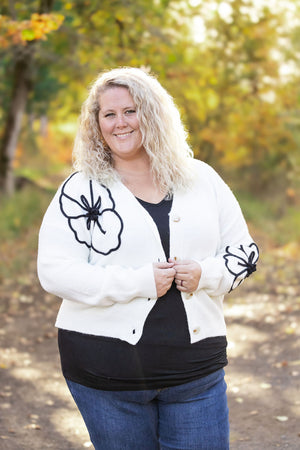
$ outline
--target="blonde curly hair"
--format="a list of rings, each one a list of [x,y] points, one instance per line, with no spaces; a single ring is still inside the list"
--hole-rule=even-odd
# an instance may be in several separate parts
[[[186,140],[187,136],[180,118],[180,114],[172,98],[153,76],[138,68],[125,67],[111,70],[100,74],[92,86],[88,96],[82,107],[73,153],[75,170],[79,170],[89,177],[107,185],[118,178],[118,174],[114,169],[110,151],[102,137],[99,125],[99,100],[101,93],[110,88],[117,86],[127,88],[132,97],[135,104],[142,138],[142,144],[150,159],[151,168],[154,179],[163,191],[171,192],[176,188],[185,188],[191,183],[192,171],[190,162],[193,157],[193,153]]]

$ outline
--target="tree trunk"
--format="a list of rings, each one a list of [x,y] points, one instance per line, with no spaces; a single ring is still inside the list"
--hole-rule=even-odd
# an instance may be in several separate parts
[[[22,123],[22,119],[26,104],[30,87],[30,68],[32,59],[33,47],[32,45],[27,45],[26,52],[17,58],[14,69],[13,78],[13,82],[12,97],[7,115],[2,142],[0,148],[0,190],[9,195],[14,192],[14,184],[13,165],[17,143]]]
[[[40,135],[43,137],[47,137],[48,133],[48,118],[45,114],[40,117]]]
[[[33,56],[35,45],[35,40],[29,43],[24,47],[16,48],[14,69],[13,76],[13,82],[12,95],[4,126],[3,139],[0,145],[0,191],[4,192],[9,195],[13,193],[15,188],[13,166],[18,139],[21,128],[23,115],[25,110],[29,92],[32,83],[31,76],[31,71],[33,60]],[[49,13],[53,6],[54,0],[40,0],[39,9],[39,13]],[[13,14],[16,14],[13,9]]]

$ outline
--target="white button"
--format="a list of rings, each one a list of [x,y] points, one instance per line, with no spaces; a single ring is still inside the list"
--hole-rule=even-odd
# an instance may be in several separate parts
[[[174,216],[173,218],[173,222],[179,222],[181,220],[179,216]]]
[[[193,334],[198,334],[200,331],[200,327],[195,327],[193,330]]]

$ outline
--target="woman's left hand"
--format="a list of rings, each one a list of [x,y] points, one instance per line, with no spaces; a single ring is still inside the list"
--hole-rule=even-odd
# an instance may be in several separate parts
[[[176,271],[175,280],[176,286],[179,291],[187,293],[192,293],[197,289],[201,276],[202,271],[199,263],[193,260],[186,260],[176,261],[171,258],[170,257],[169,262],[174,262],[174,267],[173,267]]]

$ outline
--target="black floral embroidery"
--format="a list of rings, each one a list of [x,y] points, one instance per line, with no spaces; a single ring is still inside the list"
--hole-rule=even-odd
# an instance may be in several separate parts
[[[64,184],[61,190],[61,194],[59,199],[61,212],[68,220],[68,224],[78,242],[85,245],[100,254],[107,255],[119,248],[121,244],[121,236],[123,229],[123,222],[119,214],[115,209],[115,202],[109,189],[102,185],[102,198],[100,195],[95,199],[92,179],[89,182],[88,194],[82,194],[79,200],[70,195],[68,191],[72,192],[71,180],[76,174],[75,172]],[[104,208],[103,204],[107,205]]]
[[[256,264],[258,260],[259,256],[259,251],[257,245],[253,242],[252,244],[246,247],[246,248],[242,245],[238,248],[227,246],[226,249],[226,253],[224,254],[225,264],[229,272],[234,275],[234,279],[231,288],[229,292],[231,291],[241,284],[243,280],[255,271],[256,271]]]

